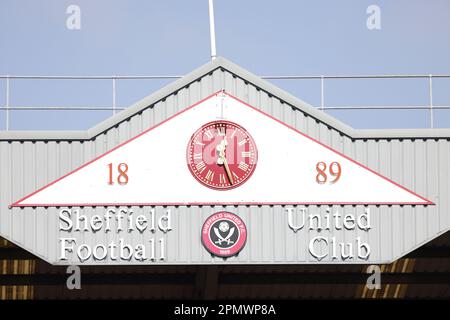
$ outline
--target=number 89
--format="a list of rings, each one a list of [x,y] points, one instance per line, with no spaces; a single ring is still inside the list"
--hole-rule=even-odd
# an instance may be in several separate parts
[[[327,164],[324,162],[318,162],[316,165],[316,169],[317,173],[316,178],[316,182],[319,184],[323,184],[327,183],[328,179],[327,172]],[[340,179],[342,171],[341,166],[338,162],[333,162],[328,166],[328,172],[331,177],[335,178],[328,183],[333,184],[335,183]]]

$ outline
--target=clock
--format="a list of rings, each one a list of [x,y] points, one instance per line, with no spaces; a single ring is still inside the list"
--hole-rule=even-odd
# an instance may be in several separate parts
[[[252,175],[256,167],[258,156],[257,148],[255,142],[249,133],[241,126],[232,122],[223,120],[219,120],[205,124],[194,133],[189,141],[187,148],[187,161],[188,167],[191,173],[196,180],[208,188],[219,190],[227,190],[235,188],[245,183]]]

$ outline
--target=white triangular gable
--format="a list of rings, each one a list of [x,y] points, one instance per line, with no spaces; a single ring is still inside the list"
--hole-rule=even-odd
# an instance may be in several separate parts
[[[12,206],[41,206],[174,205],[276,204],[432,204],[430,201],[399,185],[357,162],[309,137],[295,129],[226,93],[218,92],[122,144],[55,181],[16,202]],[[186,161],[186,149],[190,138],[195,131],[205,124],[218,119],[224,119],[239,124],[251,134],[258,148],[258,161],[254,172],[247,182],[236,188],[225,191],[207,188],[196,180],[188,169]],[[114,167],[121,163],[126,163],[128,167],[128,181],[127,185],[109,184],[109,163]],[[318,172],[316,167],[319,162],[326,164],[329,182],[322,184],[316,182]],[[328,183],[335,178],[329,173],[329,165],[335,162],[340,164],[341,174],[337,183]],[[338,167],[334,164],[333,171],[337,171]]]

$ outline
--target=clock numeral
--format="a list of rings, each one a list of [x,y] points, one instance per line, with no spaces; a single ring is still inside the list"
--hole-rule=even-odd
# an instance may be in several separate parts
[[[129,179],[128,174],[127,176],[128,166],[126,163],[120,163],[117,167],[117,169],[118,175],[116,180],[119,185],[125,185],[128,183]],[[113,173],[113,165],[111,162],[109,165],[108,163],[109,173],[109,179],[108,184],[112,185],[114,184]]]
[[[212,182],[214,178],[214,172],[213,172],[210,170],[209,169],[205,177],[206,179],[207,180]]]
[[[242,170],[243,171],[247,171],[249,169],[249,165],[246,163],[241,161],[238,166],[238,168]]]
[[[242,153],[242,157],[245,158],[251,157],[252,152],[251,154],[251,152],[243,151]]]
[[[231,137],[232,139],[235,135],[237,131],[237,129],[235,129],[231,135]]]
[[[211,140],[213,137],[213,135],[210,130],[207,130],[204,132],[208,139],[209,140]]]
[[[244,139],[239,142],[238,143],[239,146],[241,146],[245,144],[249,141],[248,138],[246,138]]]
[[[204,162],[202,161],[196,164],[196,168],[201,174],[206,168],[206,166]]]
[[[220,174],[219,176],[219,180],[221,184],[223,184],[227,183],[227,182],[226,178],[224,174]]]
[[[201,160],[203,158],[203,154],[201,153],[196,153],[193,155],[193,159],[197,160]]]
[[[240,178],[235,172],[232,172],[233,177],[237,180],[241,179]]]
[[[225,136],[226,132],[226,128],[224,127],[218,127],[217,130],[217,135],[220,136]]]
[[[316,182],[319,184],[325,184],[328,180],[327,171],[326,173],[327,165],[325,162],[318,162],[316,165],[316,169],[317,173],[316,178]],[[329,165],[328,170],[329,174],[334,178],[330,183],[330,184],[334,184],[335,183],[340,179],[342,171],[341,165],[337,162],[333,162]]]
[[[197,145],[205,146],[205,144],[200,142],[200,140],[199,142],[197,138],[195,141],[196,146]]]

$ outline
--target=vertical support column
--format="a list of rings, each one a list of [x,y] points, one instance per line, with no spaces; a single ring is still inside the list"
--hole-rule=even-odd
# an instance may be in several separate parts
[[[429,78],[429,93],[430,111],[430,128],[434,128],[434,124],[433,107],[433,95],[432,80],[432,76],[430,73]]]
[[[217,299],[218,292],[219,286],[219,267],[215,265],[209,266],[198,266],[196,273],[196,280],[194,294],[196,299],[207,300]]]

